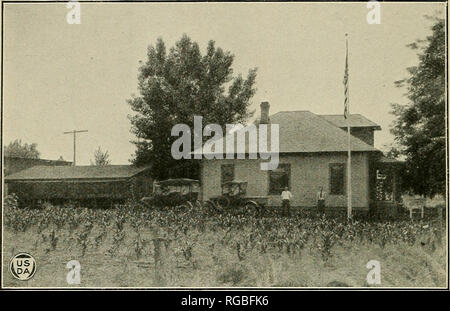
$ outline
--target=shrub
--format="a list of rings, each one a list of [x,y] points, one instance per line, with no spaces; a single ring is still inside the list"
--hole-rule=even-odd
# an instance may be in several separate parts
[[[4,208],[7,209],[17,209],[19,206],[19,201],[18,197],[15,193],[11,193],[13,194],[7,195],[4,199]]]

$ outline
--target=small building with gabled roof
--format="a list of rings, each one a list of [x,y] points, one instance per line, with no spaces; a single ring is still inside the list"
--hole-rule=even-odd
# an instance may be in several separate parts
[[[68,201],[96,202],[106,203],[123,202],[128,199],[133,197],[140,198],[147,195],[152,192],[153,186],[152,180],[150,176],[150,167],[138,167],[131,165],[109,165],[105,166],[35,166],[4,177],[8,194],[15,193],[23,201],[33,201],[40,200],[60,203]]]

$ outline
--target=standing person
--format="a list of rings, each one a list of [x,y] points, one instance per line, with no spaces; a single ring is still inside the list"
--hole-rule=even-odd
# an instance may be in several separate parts
[[[282,201],[282,206],[283,214],[287,216],[290,216],[290,201],[293,196],[289,190],[288,187],[285,187],[283,192],[281,193]]]
[[[325,192],[323,191],[323,187],[321,186],[317,194],[317,208],[320,215],[323,215],[325,211]]]

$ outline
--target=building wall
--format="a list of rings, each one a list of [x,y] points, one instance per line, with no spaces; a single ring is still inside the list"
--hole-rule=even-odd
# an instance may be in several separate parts
[[[106,179],[102,180],[89,179],[79,180],[70,180],[64,181],[60,180],[54,181],[8,181],[4,184],[9,188],[7,194],[15,193],[20,199],[41,200],[53,199],[76,200],[103,199],[122,200],[133,198],[140,200],[143,196],[148,196],[152,191],[152,180],[146,171],[131,178],[126,178],[111,180]]]
[[[81,181],[40,181],[18,182],[8,182],[8,189],[9,193],[15,193],[20,199],[27,200],[27,199],[34,200],[36,199],[41,200],[60,199],[71,200],[81,200],[105,198],[116,199],[125,199],[131,197],[131,188],[130,181],[126,180],[106,181],[85,180]]]
[[[356,137],[368,144],[372,146],[374,146],[374,130],[371,128],[351,128],[351,134]],[[347,129],[344,130],[347,131]]]
[[[330,186],[329,163],[346,163],[347,157],[346,153],[334,154],[321,154],[280,156],[280,163],[289,163],[291,167],[290,183],[293,196],[291,203],[292,206],[310,207],[316,205],[316,195],[322,185],[327,196],[326,197],[326,205],[332,207],[344,207],[347,205],[346,196],[346,185],[345,185],[345,195],[328,195]],[[248,182],[247,191],[247,196],[268,196],[270,206],[281,206],[281,199],[279,195],[268,195],[269,185],[269,172],[260,170],[260,160],[251,160],[247,159],[241,160],[209,160],[203,159],[201,167],[202,195],[202,200],[206,200],[210,198],[221,194],[221,164],[234,163],[235,169],[235,179],[246,181]],[[352,155],[352,206],[356,209],[362,209],[367,210],[369,207],[369,159],[367,153],[356,153]]]

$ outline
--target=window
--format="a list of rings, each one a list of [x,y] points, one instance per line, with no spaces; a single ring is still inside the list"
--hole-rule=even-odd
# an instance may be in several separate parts
[[[222,184],[226,182],[234,180],[234,164],[223,164],[221,167],[221,182]]]
[[[333,195],[343,195],[344,193],[345,177],[345,164],[341,163],[333,163],[331,164],[330,165],[330,194]]]
[[[278,169],[269,171],[269,194],[281,194],[281,193],[284,189],[286,187],[290,188],[290,164],[279,164]]]

